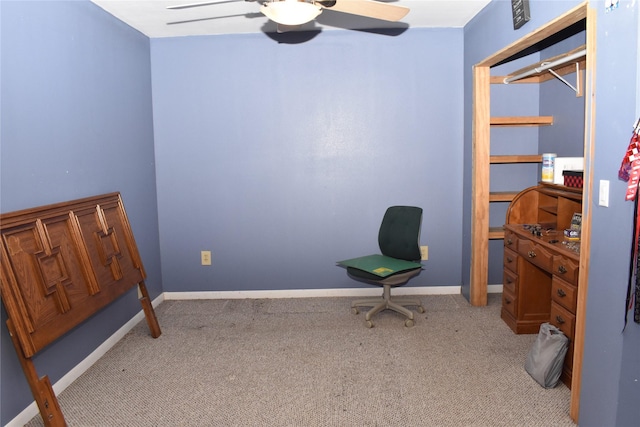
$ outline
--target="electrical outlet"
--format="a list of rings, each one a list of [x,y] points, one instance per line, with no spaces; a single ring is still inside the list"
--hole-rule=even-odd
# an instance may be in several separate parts
[[[201,251],[201,264],[204,265],[211,265],[211,251]]]
[[[428,260],[428,246],[420,246],[421,258],[422,261]]]

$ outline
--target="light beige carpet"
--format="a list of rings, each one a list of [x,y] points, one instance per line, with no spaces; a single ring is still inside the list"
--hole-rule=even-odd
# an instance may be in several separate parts
[[[499,319],[500,295],[490,295],[488,307],[471,307],[461,295],[421,296],[426,312],[417,316],[414,328],[404,328],[402,316],[388,311],[376,315],[374,329],[364,327],[364,315],[350,314],[350,298],[178,301],[166,301],[156,309],[163,335],[152,340],[144,320],[58,397],[69,426],[483,426],[573,426],[569,416],[570,391],[562,384],[553,389],[542,389],[524,370],[525,357],[536,335],[516,335]],[[28,426],[43,425],[38,415]]]

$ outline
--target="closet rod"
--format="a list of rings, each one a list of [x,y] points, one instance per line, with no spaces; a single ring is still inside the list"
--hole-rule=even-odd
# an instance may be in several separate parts
[[[568,56],[551,62],[542,62],[539,66],[514,76],[505,78],[503,83],[508,84],[514,81],[522,79],[542,72],[567,63],[577,59],[586,55],[586,49],[583,49]]]

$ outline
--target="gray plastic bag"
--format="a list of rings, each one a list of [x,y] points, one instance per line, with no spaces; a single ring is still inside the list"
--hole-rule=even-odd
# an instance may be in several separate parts
[[[537,338],[529,352],[525,364],[525,369],[533,379],[539,383],[543,388],[552,388],[556,386],[561,374],[565,356],[568,348],[568,339],[560,329],[548,323],[541,324],[539,333]]]

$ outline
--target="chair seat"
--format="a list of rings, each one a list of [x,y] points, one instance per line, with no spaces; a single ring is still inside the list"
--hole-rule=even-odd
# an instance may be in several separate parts
[[[347,267],[347,274],[356,280],[362,280],[368,283],[381,286],[387,285],[394,286],[399,286],[408,282],[408,280],[417,275],[422,271],[421,267],[393,274],[383,278],[379,276],[369,272],[351,267]]]

